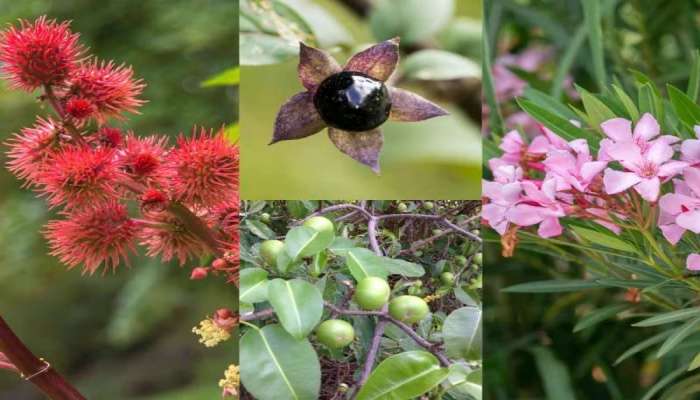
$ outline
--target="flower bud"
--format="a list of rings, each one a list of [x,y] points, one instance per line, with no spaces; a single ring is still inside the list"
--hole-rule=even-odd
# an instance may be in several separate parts
[[[197,267],[192,270],[190,278],[192,280],[201,280],[207,277],[208,273],[208,268],[204,267]]]

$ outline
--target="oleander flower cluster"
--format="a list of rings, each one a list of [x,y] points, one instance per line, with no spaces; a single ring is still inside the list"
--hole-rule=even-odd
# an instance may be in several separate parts
[[[636,121],[620,118],[612,118],[601,123],[599,128],[604,136],[595,146],[597,151],[591,150],[591,144],[585,138],[568,141],[543,126],[539,127],[541,133],[528,142],[517,130],[509,131],[503,138],[500,145],[501,155],[488,161],[494,179],[483,181],[483,220],[502,236],[504,255],[511,255],[517,242],[517,231],[537,226],[537,234],[543,238],[557,237],[563,233],[562,219],[573,218],[593,221],[618,234],[628,226],[657,227],[670,244],[677,244],[688,231],[694,234],[700,234],[700,125],[694,128],[697,139],[681,139],[678,135],[663,134],[657,120],[650,113],[645,113]],[[686,266],[691,270],[700,270],[700,254],[689,254]]]

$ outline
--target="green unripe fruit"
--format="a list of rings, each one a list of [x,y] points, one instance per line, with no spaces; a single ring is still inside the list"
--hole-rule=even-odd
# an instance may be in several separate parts
[[[350,344],[354,338],[354,329],[351,324],[343,320],[333,319],[325,321],[319,325],[316,331],[316,335],[319,342],[332,349],[342,348]]]
[[[355,300],[360,307],[365,310],[380,310],[388,300],[390,295],[390,288],[388,283],[384,279],[377,277],[368,277],[361,280],[358,284],[355,293]]]
[[[426,210],[432,210],[434,207],[434,203],[430,202],[427,202],[423,203],[423,205]]]
[[[447,286],[451,286],[454,284],[455,278],[453,273],[449,272],[444,272],[440,275],[440,279],[443,285]]]
[[[399,203],[398,207],[397,208],[399,212],[403,213],[407,212],[408,208],[408,206],[404,203]]]
[[[335,231],[333,223],[328,219],[324,217],[320,216],[316,216],[306,220],[303,225],[303,226],[311,228],[318,232],[319,232],[320,236],[330,239],[335,236]]]
[[[432,233],[434,236],[440,235],[444,232],[440,229],[434,229],[433,228]]]
[[[261,243],[260,250],[260,254],[266,265],[271,266],[275,266],[277,263],[277,259],[279,255],[284,249],[284,242],[277,240],[267,240]]]
[[[460,266],[465,266],[467,263],[467,258],[461,255],[455,257],[455,263]]]
[[[424,318],[430,311],[427,303],[422,299],[418,297],[409,295],[404,295],[394,298],[389,304],[389,312],[392,317],[406,323],[412,324],[418,322]]]
[[[408,288],[408,291],[407,291],[409,295],[417,296],[421,296],[423,293],[423,292],[422,288],[414,286],[412,286]]]
[[[482,253],[480,252],[476,254],[475,255],[473,259],[474,263],[479,264],[477,265],[482,265],[483,257]]]
[[[270,222],[271,218],[270,214],[266,213],[262,213],[261,216],[261,221],[262,221],[266,223]]]

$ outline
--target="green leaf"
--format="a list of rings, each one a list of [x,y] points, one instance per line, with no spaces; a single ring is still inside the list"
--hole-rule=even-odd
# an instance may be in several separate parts
[[[491,51],[488,34],[482,34],[482,49],[483,53],[482,60],[482,69],[483,73],[482,88],[483,95],[489,108],[489,127],[494,135],[498,137],[502,136],[505,132],[505,127],[499,103],[496,97],[494,85],[490,55]]]
[[[309,227],[301,226],[290,229],[285,238],[285,249],[290,258],[294,261],[299,260],[303,258],[312,256],[325,249],[332,243],[332,237],[330,238],[326,235],[322,235],[317,231]]]
[[[535,104],[551,109],[563,117],[570,120],[579,118],[578,116],[562,103],[554,97],[548,95],[531,87],[526,87],[524,93],[524,97],[530,100]]]
[[[691,371],[697,369],[699,366],[700,368],[700,353],[697,353],[692,360],[688,367],[687,371]]]
[[[268,272],[261,268],[245,268],[240,271],[240,285],[239,298],[241,302],[254,303],[266,301],[267,299]]]
[[[314,256],[313,261],[311,266],[312,276],[318,276],[323,273],[326,267],[329,257],[328,252],[324,250],[318,253]]]
[[[416,51],[404,59],[401,63],[404,77],[409,79],[426,80],[447,80],[467,78],[481,79],[481,66],[475,62],[471,60],[456,54],[441,50],[431,49]]]
[[[697,102],[700,95],[700,50],[696,49],[693,53],[692,58],[692,64],[691,66],[687,92],[686,92],[690,100]]]
[[[673,371],[660,380],[646,392],[644,396],[641,400],[650,400],[655,397],[653,396],[660,391],[667,385],[672,381],[681,375],[685,372],[685,367],[681,367]]]
[[[628,358],[656,344],[661,342],[674,332],[671,330],[667,330],[653,336],[643,341],[638,343],[630,348],[621,355],[617,359],[613,365],[617,365]]]
[[[522,98],[518,98],[517,101],[521,108],[536,120],[538,121],[557,134],[568,141],[579,139],[591,139],[591,135],[582,129],[575,126],[571,122],[549,110],[546,108],[536,104],[530,100]],[[595,147],[593,142],[589,142],[589,144],[592,148]]]
[[[596,325],[612,317],[629,308],[629,305],[610,305],[591,312],[586,315],[577,323],[573,329],[573,332],[578,332],[585,329]]]
[[[425,273],[425,269],[421,265],[403,260],[399,259],[394,259],[387,257],[379,257],[383,265],[387,271],[389,275],[400,275],[406,277],[422,277]]]
[[[239,67],[235,67],[226,70],[208,79],[201,84],[202,87],[225,86],[237,86],[240,82],[240,71]]]
[[[611,110],[600,100],[595,96],[584,89],[579,87],[576,88],[579,93],[588,117],[588,122],[590,126],[601,132],[600,124],[605,121],[616,117],[615,113]]]
[[[665,313],[648,318],[633,324],[631,326],[640,327],[645,327],[656,326],[674,322],[683,321],[700,316],[700,308],[689,308],[685,309],[677,310]]]
[[[287,281],[280,279],[274,279],[268,283],[268,300],[272,306],[280,322],[287,332],[297,339],[300,340],[304,338],[313,330],[320,320],[323,312],[323,299],[319,290],[312,284],[303,280],[297,279]]]
[[[639,110],[637,108],[634,102],[625,91],[616,85],[612,85],[613,90],[622,103],[625,108],[627,112],[627,116],[633,121],[639,120],[640,116]]]
[[[613,249],[626,252],[637,253],[636,249],[630,244],[608,233],[586,228],[579,226],[573,226],[572,228],[574,232],[586,240],[594,244],[599,245]]]
[[[448,392],[454,392],[463,395],[471,396],[470,398],[477,400],[481,400],[483,395],[482,384],[482,370],[472,371],[466,364],[460,363],[454,363],[449,368],[449,374],[446,383]]]
[[[648,82],[638,86],[638,98],[640,113],[650,113],[661,123],[664,119],[664,111],[663,102],[660,97],[657,90],[652,83]]]
[[[462,307],[450,313],[444,322],[442,333],[446,352],[449,357],[457,359],[478,360],[482,359],[482,312],[479,308],[473,307]]]
[[[356,243],[351,239],[339,236],[334,239],[335,240],[331,244],[328,249],[335,254],[345,256],[349,250],[357,247]]]
[[[299,50],[298,43],[294,43],[276,36],[260,33],[241,32],[239,36],[240,56],[240,64],[246,66],[266,65],[279,63],[293,57],[297,56]]]
[[[657,353],[657,357],[661,357],[670,351],[680,343],[686,338],[697,331],[698,325],[700,325],[700,317],[688,321],[675,330],[673,334],[665,341],[659,349]]]
[[[231,124],[226,127],[226,128],[224,132],[224,135],[229,142],[232,143],[237,143],[239,139],[240,135],[240,129],[238,124]]]
[[[424,0],[379,0],[373,8],[370,14],[369,21],[372,32],[377,39],[384,40],[399,36],[404,44],[411,44],[429,39],[448,24],[453,16],[454,8],[454,0],[432,0],[427,8]]]
[[[251,325],[240,341],[240,374],[242,385],[258,400],[313,400],[318,398],[320,390],[321,378],[320,364],[317,355],[308,340],[297,340],[291,336],[277,323],[260,328]]]
[[[688,129],[692,130],[694,126],[700,123],[700,107],[690,98],[683,92],[671,85],[667,85],[667,89],[670,101],[678,117]]]
[[[294,9],[300,17],[302,17],[313,33],[318,44],[323,48],[328,48],[339,45],[348,45],[353,43],[353,39],[351,35],[338,19],[315,1],[307,0],[280,0],[292,9]]]
[[[540,377],[543,381],[546,394],[548,399],[565,400],[576,400],[573,389],[569,372],[565,364],[560,361],[549,348],[539,346],[530,349],[535,358]]]
[[[252,234],[262,239],[267,240],[276,238],[276,233],[269,228],[264,222],[258,220],[246,219],[245,222],[246,226]]]
[[[548,281],[537,281],[514,285],[502,290],[505,292],[516,293],[544,293],[567,292],[588,289],[601,288],[600,284],[594,280],[550,280]]]
[[[392,356],[382,361],[372,373],[365,384],[360,390],[357,396],[357,400],[408,400],[416,398],[440,384],[448,375],[449,371],[445,368],[441,368],[436,357],[426,351],[409,351]]]
[[[372,276],[379,277],[386,279],[388,275],[388,272],[381,258],[368,249],[360,248],[353,248],[346,253],[346,262],[350,272],[357,282],[358,282],[367,277]]]
[[[594,73],[599,89],[602,90],[606,87],[607,80],[605,68],[605,61],[603,45],[601,22],[601,17],[600,0],[580,0],[584,11],[584,20],[586,25],[588,36],[588,41],[591,52]]]
[[[554,75],[550,92],[554,98],[560,98],[564,88],[564,84],[572,65],[576,58],[583,43],[586,38],[586,28],[585,24],[581,24],[577,29],[573,37],[566,46],[566,49],[562,56],[557,63],[558,66]]]

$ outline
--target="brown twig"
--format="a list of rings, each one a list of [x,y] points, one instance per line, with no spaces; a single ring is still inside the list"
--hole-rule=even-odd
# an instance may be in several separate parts
[[[85,397],[59,374],[49,363],[35,356],[14,333],[1,316],[0,319],[0,350],[17,369],[23,378],[31,382],[52,400],[85,400]]]

